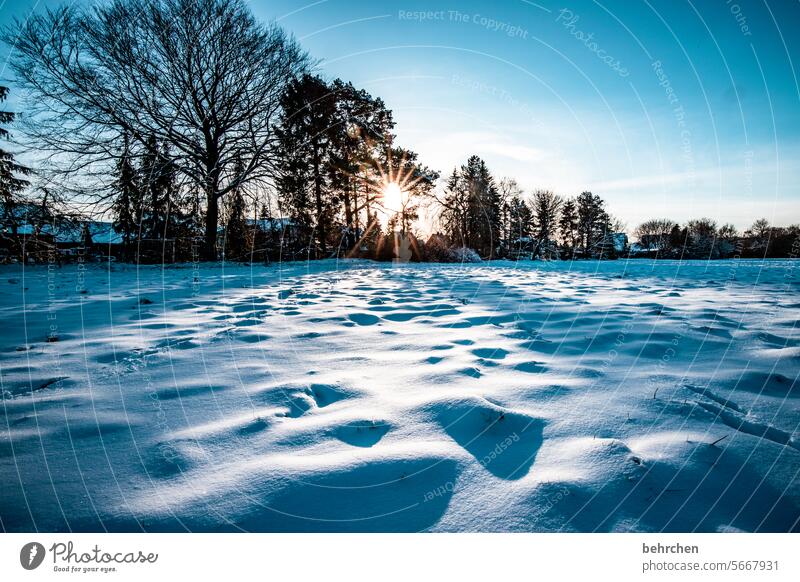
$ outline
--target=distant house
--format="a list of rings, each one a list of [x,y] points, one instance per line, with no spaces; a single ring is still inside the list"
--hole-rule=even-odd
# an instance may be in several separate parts
[[[19,241],[26,255],[32,258],[42,258],[43,254],[57,249],[59,255],[67,257],[78,255],[82,251],[88,253],[101,253],[108,256],[122,256],[122,234],[114,230],[113,223],[93,220],[83,221],[60,217],[40,219],[36,214],[27,214],[24,210],[18,214],[15,226],[8,220],[3,221],[0,239],[0,251],[6,255],[12,255],[13,234],[15,229]],[[90,249],[84,249],[86,241],[90,243]]]
[[[99,221],[68,222],[62,224],[55,234],[55,242],[58,247],[64,249],[83,247],[88,233],[92,246],[109,250],[108,254],[115,254],[109,251],[121,249],[123,242],[123,236],[113,228],[112,223]]]
[[[535,240],[531,237],[523,236],[507,242],[507,247],[503,249],[506,258],[517,261],[520,260],[529,260],[533,259],[538,246],[538,240]]]
[[[628,248],[628,238],[626,233],[613,233],[612,235],[613,245],[614,249],[617,254],[621,254],[625,253]]]
[[[248,258],[254,262],[263,262],[267,263],[274,260],[291,258],[297,249],[299,236],[297,224],[290,217],[269,217],[256,219],[250,218],[245,219],[246,226],[252,237],[250,242],[253,246],[251,252],[247,253]],[[226,224],[219,224],[217,234],[217,248],[220,253],[224,252],[226,241]]]
[[[659,255],[662,250],[661,245],[656,244],[644,245],[640,242],[635,242],[630,245],[630,255],[633,257],[646,257]]]

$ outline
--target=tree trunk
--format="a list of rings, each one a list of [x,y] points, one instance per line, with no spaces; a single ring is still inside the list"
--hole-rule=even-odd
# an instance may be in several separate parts
[[[204,261],[217,261],[217,256],[216,247],[219,212],[218,199],[215,193],[208,193],[207,200],[207,209],[205,225],[205,236],[202,257]]]
[[[350,191],[349,185],[345,185],[343,189],[343,197],[345,216],[345,222],[348,229],[352,229],[354,225]]]
[[[314,178],[315,200],[317,219],[317,228],[319,244],[318,258],[323,258],[327,254],[326,243],[327,234],[326,231],[326,219],[324,216],[324,209],[322,197],[321,168],[321,162],[318,148],[315,142],[313,150],[313,166]]]

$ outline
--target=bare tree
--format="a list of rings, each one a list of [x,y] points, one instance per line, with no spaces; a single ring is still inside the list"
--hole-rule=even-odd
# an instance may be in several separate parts
[[[650,250],[666,250],[669,245],[669,238],[673,228],[677,224],[673,220],[666,218],[660,219],[652,219],[644,222],[635,229],[634,233],[641,247]]]
[[[203,193],[206,206],[204,258],[215,259],[220,198],[243,183],[272,178],[271,150],[274,138],[272,126],[280,105],[280,97],[289,82],[308,66],[308,58],[293,39],[275,24],[263,25],[256,22],[243,0],[114,0],[90,10],[69,5],[17,22],[2,33],[5,41],[14,46],[10,62],[20,84],[29,92],[32,116],[27,132],[32,145],[49,154],[49,160],[63,176],[79,174],[85,181],[101,173],[118,154],[120,135],[127,134],[142,147],[150,136],[171,147],[177,168],[194,188]]]
[[[513,178],[505,177],[500,180],[497,187],[500,199],[502,235],[506,242],[510,241],[512,234],[512,220],[511,216],[512,210],[512,206],[515,200],[521,199],[524,193],[518,182]]]

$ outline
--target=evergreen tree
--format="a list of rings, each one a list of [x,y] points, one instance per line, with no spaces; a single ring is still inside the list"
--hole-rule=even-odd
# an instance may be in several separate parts
[[[306,74],[289,85],[281,100],[282,112],[277,130],[278,144],[277,158],[280,176],[277,182],[279,194],[293,217],[300,227],[309,232],[315,232],[316,257],[327,256],[330,236],[333,232],[334,207],[338,201],[332,194],[329,173],[332,144],[331,131],[335,127],[336,115],[334,95],[329,87],[321,78]]]
[[[456,167],[446,182],[440,218],[441,225],[445,233],[452,243],[462,247],[467,245],[467,220],[469,212],[469,193],[463,181],[461,172]]]
[[[577,208],[575,200],[570,198],[565,201],[562,207],[558,228],[562,243],[571,253],[574,251],[577,240],[577,235],[578,219]]]
[[[544,190],[538,190],[533,194],[532,205],[535,233],[538,242],[536,253],[541,256],[553,257],[557,252],[556,246],[554,240],[556,235],[559,213],[562,202],[561,198],[550,191]]]
[[[248,243],[249,239],[246,218],[246,205],[243,186],[237,185],[230,193],[226,203],[226,221],[225,226],[224,253],[227,260],[245,260],[251,250]],[[235,175],[242,175],[241,169],[242,161],[237,159]]]
[[[143,211],[142,226],[143,236],[152,239],[158,239],[167,238],[169,234],[170,212],[174,187],[174,171],[165,149],[160,147],[155,136],[151,135],[147,139],[139,171],[140,177],[140,187],[143,194]]]
[[[533,219],[533,214],[529,205],[519,196],[515,196],[508,202],[509,210],[509,242],[512,247],[522,239],[528,238],[532,235]]]
[[[381,98],[375,98],[365,91],[356,89],[352,84],[336,79],[331,86],[335,107],[335,121],[329,132],[331,143],[331,156],[329,168],[331,185],[341,201],[345,228],[353,232],[359,231],[362,224],[360,213],[364,212],[367,225],[372,205],[379,196],[388,174],[392,173],[389,164],[394,138],[392,131],[394,127],[393,115]]]
[[[578,241],[584,256],[592,256],[598,254],[598,246],[605,236],[607,229],[608,216],[604,209],[604,202],[600,197],[589,192],[582,192],[576,199],[578,222],[577,227]]]
[[[12,153],[0,148],[0,202],[3,206],[3,213],[2,220],[10,229],[11,243],[17,252],[21,254],[21,246],[18,239],[18,223],[17,208],[19,201],[19,193],[25,189],[29,183],[18,176],[27,176],[32,173],[30,169],[17,163]],[[16,115],[12,112],[0,110],[0,142],[10,139],[10,133],[2,125],[12,123]],[[0,103],[6,100],[9,91],[6,87],[0,86]]]
[[[493,258],[501,237],[501,217],[500,196],[493,179],[484,161],[474,154],[461,169],[461,176],[468,195],[466,223],[466,237],[467,246],[474,249],[482,256],[488,258]]]
[[[506,177],[500,180],[498,187],[498,191],[500,196],[501,212],[501,232],[505,243],[509,243],[512,238],[511,218],[512,202],[513,198],[521,198],[523,194],[522,190],[515,179]]]
[[[688,239],[688,230],[684,226],[683,230],[676,222],[670,231],[669,238],[669,244],[670,254],[671,254],[679,258],[683,258],[685,253]]]
[[[136,172],[133,165],[128,134],[124,134],[122,149],[116,167],[116,178],[112,186],[114,197],[112,208],[114,219],[113,226],[116,231],[122,233],[124,255],[126,260],[131,260],[131,243],[139,238],[143,203]]]

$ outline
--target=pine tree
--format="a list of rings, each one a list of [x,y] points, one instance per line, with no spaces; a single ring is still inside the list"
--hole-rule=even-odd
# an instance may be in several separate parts
[[[468,246],[474,249],[482,256],[489,258],[494,258],[501,236],[501,215],[500,196],[493,179],[484,161],[474,154],[461,169],[461,176],[468,195],[465,238]]]
[[[147,140],[139,171],[140,177],[140,185],[143,195],[143,207],[142,230],[145,237],[152,239],[158,239],[167,238],[172,191],[174,186],[174,173],[171,162],[167,156],[165,150],[160,147],[155,136],[151,135]]]
[[[456,167],[446,182],[440,218],[441,225],[450,242],[458,246],[467,246],[467,219],[469,211],[469,194],[462,178],[461,172]]]
[[[330,184],[342,205],[345,227],[350,231],[359,231],[362,224],[360,216],[363,211],[368,225],[372,205],[379,195],[387,174],[387,168],[394,138],[392,131],[395,125],[390,111],[382,99],[373,97],[366,91],[357,89],[351,84],[336,78],[330,88],[335,110],[335,120],[328,133],[331,141],[329,171]]]
[[[280,176],[277,181],[279,195],[297,223],[304,231],[316,233],[316,257],[327,256],[330,236],[333,232],[334,207],[338,202],[331,192],[329,167],[332,146],[330,135],[331,128],[335,127],[336,116],[335,101],[328,85],[320,78],[308,74],[290,84],[281,101],[282,113],[276,133],[278,140],[277,162]]]
[[[509,202],[509,216],[510,244],[512,245],[522,239],[529,238],[532,233],[533,216],[530,206],[519,196],[514,196]]]
[[[17,206],[19,201],[18,194],[28,186],[29,182],[17,176],[27,176],[33,173],[30,169],[17,163],[12,153],[0,148],[0,202],[3,206],[3,213],[2,220],[11,229],[11,243],[17,253],[21,253],[21,246],[18,237],[18,227]],[[0,124],[10,124],[14,119],[16,113],[0,110]],[[10,139],[10,133],[0,125],[0,142]],[[0,103],[6,100],[9,91],[6,87],[0,86]]]
[[[114,229],[122,234],[124,254],[127,261],[131,259],[131,244],[139,235],[141,223],[142,207],[142,197],[137,178],[137,173],[133,165],[129,138],[126,133],[123,137],[122,150],[116,166],[116,178],[111,187],[115,196],[112,208],[114,219],[113,225]]]
[[[562,206],[560,219],[558,224],[558,228],[562,243],[570,252],[573,252],[576,245],[578,218],[576,203],[573,199],[567,199]]]
[[[238,185],[230,193],[226,202],[226,213],[224,251],[225,257],[230,260],[243,260],[248,257],[250,249],[248,243],[249,238],[246,220],[246,204],[244,196],[244,189],[242,185]],[[242,161],[237,159],[234,175],[238,177],[242,175]]]
[[[600,197],[589,192],[582,192],[576,200],[578,220],[577,231],[579,244],[585,257],[597,254],[598,250],[597,245],[601,243],[606,233],[608,217],[604,210],[604,202]]]
[[[532,203],[532,207],[534,218],[535,230],[535,234],[537,241],[537,247],[536,254],[550,258],[557,254],[556,246],[554,241],[556,233],[560,208],[562,203],[561,198],[550,191],[544,190],[538,190],[533,194]]]

